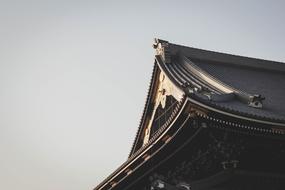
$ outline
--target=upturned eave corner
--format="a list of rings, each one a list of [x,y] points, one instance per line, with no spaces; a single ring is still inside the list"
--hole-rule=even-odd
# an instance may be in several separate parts
[[[170,63],[170,62],[166,61],[165,55],[169,55],[169,61],[170,59],[170,54],[168,54],[166,48],[169,48],[168,42],[160,39],[155,39],[154,47],[157,51],[155,57],[154,70],[152,75],[148,92],[147,99],[141,120],[139,128],[130,153],[128,158],[130,158],[140,149],[146,146],[150,140],[150,130],[153,123],[154,113],[155,115],[157,107],[160,105],[164,108],[167,97],[173,97],[176,101],[181,102],[182,98],[184,97],[185,93],[178,84],[175,83],[176,80],[172,78],[168,72],[165,64]]]
[[[166,63],[170,63],[171,61],[170,45],[168,41],[163,40],[156,38],[155,37],[153,47],[156,51],[156,55],[161,57],[165,64]]]

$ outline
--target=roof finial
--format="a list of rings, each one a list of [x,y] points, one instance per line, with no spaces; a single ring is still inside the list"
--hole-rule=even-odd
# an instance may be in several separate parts
[[[263,97],[260,95],[253,95],[249,97],[249,101],[248,105],[255,108],[262,108],[263,106],[263,105],[262,101],[265,100],[265,97]]]
[[[165,63],[171,63],[171,58],[169,49],[169,45],[168,41],[166,41],[159,39],[155,38],[154,41],[153,47],[156,51],[156,55],[160,55],[162,59]]]

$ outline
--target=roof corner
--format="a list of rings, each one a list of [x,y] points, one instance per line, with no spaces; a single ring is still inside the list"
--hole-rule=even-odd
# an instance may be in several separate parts
[[[156,51],[156,55],[161,56],[161,57],[165,64],[166,63],[170,63],[171,61],[171,57],[169,45],[169,42],[167,41],[156,38],[155,37],[153,47]]]

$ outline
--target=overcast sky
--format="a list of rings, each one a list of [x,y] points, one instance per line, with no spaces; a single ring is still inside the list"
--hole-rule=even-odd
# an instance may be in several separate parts
[[[24,0],[0,0],[0,190],[87,190],[93,188],[126,160],[137,130],[145,101],[154,60],[154,52],[152,48],[153,38],[158,37],[176,43],[211,50],[285,62],[285,6],[284,1],[241,0],[237,1],[222,0],[212,1],[104,1]]]

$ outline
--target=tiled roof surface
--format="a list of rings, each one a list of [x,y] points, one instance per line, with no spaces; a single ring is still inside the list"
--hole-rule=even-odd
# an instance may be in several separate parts
[[[164,66],[176,81],[175,82],[182,87],[186,84],[193,88],[195,86],[203,89],[192,92],[191,96],[210,106],[220,109],[224,111],[237,114],[248,117],[281,123],[285,123],[285,63],[269,61],[220,53],[182,46],[168,43],[168,47],[171,58],[171,62],[167,63],[163,63]],[[260,95],[266,99],[262,101],[262,108],[258,108],[249,106],[248,101],[249,97],[255,95]],[[234,98],[216,98],[219,97],[225,97],[230,94],[220,86],[225,86],[229,89],[234,91]],[[217,86],[203,76],[207,76],[211,79],[218,82]],[[245,99],[238,98],[238,96],[242,97]],[[199,73],[193,72],[193,69]],[[200,77],[200,72],[202,73]]]

